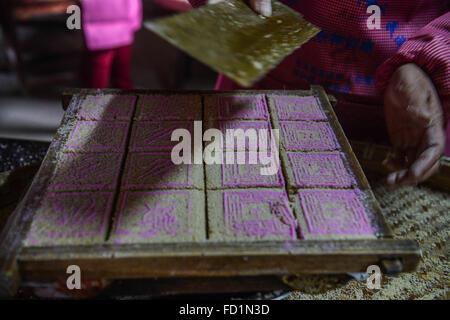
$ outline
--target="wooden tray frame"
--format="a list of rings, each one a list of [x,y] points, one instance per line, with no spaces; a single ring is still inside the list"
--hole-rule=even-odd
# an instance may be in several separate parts
[[[386,273],[390,273],[415,270],[420,258],[420,253],[416,243],[412,240],[404,240],[392,239],[392,232],[385,222],[381,209],[375,199],[372,204],[379,230],[379,238],[372,240],[319,240],[297,241],[287,248],[282,241],[219,243],[140,244],[49,247],[23,247],[22,242],[29,229],[35,210],[38,206],[54,167],[53,158],[67,137],[62,129],[70,124],[82,96],[96,94],[130,94],[181,93],[177,91],[137,90],[126,91],[116,90],[96,90],[78,89],[63,93],[63,108],[67,110],[56,135],[41,166],[24,198],[10,218],[0,238],[0,296],[13,296],[22,281],[54,281],[67,279],[66,267],[74,264],[80,266],[83,279],[112,279],[194,277],[252,276],[299,274],[305,273],[316,274],[333,274],[355,272],[364,272],[369,265],[381,265]],[[314,85],[310,91],[235,91],[231,93],[256,93],[294,95],[301,96],[314,95],[318,97],[324,107],[343,150],[349,157],[361,189],[373,195],[368,182],[344,134],[323,88]],[[228,92],[208,91],[186,91],[182,93],[211,94],[222,94]]]

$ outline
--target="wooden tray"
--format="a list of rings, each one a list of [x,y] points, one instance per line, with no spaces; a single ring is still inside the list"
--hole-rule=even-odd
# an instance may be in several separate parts
[[[82,96],[99,94],[97,90],[79,90],[68,92],[63,95],[63,105],[67,110],[59,129],[33,182],[24,198],[10,218],[0,240],[0,294],[4,296],[13,295],[21,281],[51,281],[67,279],[66,267],[74,264],[80,266],[83,280],[92,279],[129,279],[136,278],[252,276],[298,274],[303,273],[330,274],[357,272],[365,272],[367,267],[374,264],[384,267],[384,271],[388,273],[414,270],[419,261],[419,251],[415,241],[392,239],[392,233],[386,224],[381,210],[372,193],[368,182],[335,116],[327,96],[321,87],[314,87],[309,91],[249,91],[232,93],[293,95],[300,96],[317,96],[323,106],[343,151],[350,161],[360,189],[370,195],[370,206],[378,232],[378,239],[368,240],[300,240],[293,242],[291,246],[286,246],[284,241],[238,242],[229,243],[219,242],[154,244],[108,244],[85,246],[25,247],[21,244],[28,231],[36,209],[39,205],[55,165],[54,156],[63,146],[68,134],[66,129],[74,120]],[[125,94],[140,94],[171,93],[167,91],[134,90],[130,91],[104,90],[100,93]],[[211,94],[222,94],[225,92],[209,91],[182,93]]]

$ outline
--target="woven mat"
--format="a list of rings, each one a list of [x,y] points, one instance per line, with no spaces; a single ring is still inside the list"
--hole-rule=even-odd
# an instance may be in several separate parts
[[[450,194],[432,189],[425,186],[411,187],[404,187],[394,190],[387,190],[383,185],[382,178],[378,175],[368,175],[375,195],[380,203],[387,221],[391,227],[395,238],[414,239],[418,244],[422,252],[421,261],[416,272],[402,274],[394,276],[382,275],[381,289],[367,289],[365,281],[359,281],[348,276],[303,276],[289,279],[291,285],[299,290],[293,292],[287,299],[293,300],[298,299],[449,299],[450,277],[449,248],[448,244],[450,231]]]

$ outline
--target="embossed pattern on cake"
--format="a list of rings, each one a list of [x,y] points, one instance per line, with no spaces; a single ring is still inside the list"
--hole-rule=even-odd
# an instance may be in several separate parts
[[[219,141],[219,148],[228,151],[264,151],[271,150],[271,123],[267,121],[217,121],[207,121],[205,130],[210,129],[216,129],[220,131],[223,137],[222,141]],[[211,142],[204,142],[207,145]],[[262,129],[264,133],[260,133]]]
[[[183,94],[181,95],[143,95],[139,97],[137,107],[136,116],[136,120],[141,121],[171,121],[202,120],[202,114],[201,95],[196,95]]]
[[[271,99],[273,100],[275,112],[279,120],[284,121],[288,120],[297,121],[323,121],[327,120],[326,115],[318,103],[317,98],[313,97],[280,96],[272,96]]]
[[[209,238],[214,241],[248,241],[281,240],[293,240],[297,239],[297,222],[289,205],[286,193],[282,190],[247,189],[244,190],[208,191],[208,214]]]
[[[136,100],[136,96],[126,95],[112,95],[109,94],[105,95],[89,95],[84,98],[81,104],[79,115],[80,119],[85,120],[112,120],[110,121],[119,120],[130,120],[132,116]]]
[[[126,191],[121,193],[118,208],[118,213],[115,220],[110,241],[114,243],[146,243],[177,242],[190,242],[203,241],[206,239],[205,230],[205,205],[204,192],[193,190],[165,190],[163,191]]]
[[[61,155],[54,174],[50,184],[50,189],[57,191],[75,191],[98,190],[108,190],[112,191],[116,188],[121,167],[122,153],[111,153],[107,154],[101,153],[66,153]]]
[[[281,137],[282,144],[287,151],[322,151],[335,150],[339,149],[339,145],[331,127],[327,122],[319,122],[280,121],[282,139]]]
[[[25,242],[26,245],[37,246],[45,246],[68,245],[74,244],[78,245],[95,244],[100,244],[104,242],[107,230],[108,223],[108,219],[113,203],[113,192],[100,192],[95,192],[48,193],[43,198],[41,205],[37,210]]]
[[[129,123],[120,121],[78,121],[67,142],[65,151],[72,152],[124,152],[126,140],[128,133]]]
[[[220,95],[222,96],[213,95],[205,96],[205,116],[206,120],[269,120],[268,108],[266,103],[265,96],[261,94],[256,95]]]
[[[373,229],[368,217],[367,212],[362,203],[361,198],[363,194],[359,189],[342,190],[322,189],[314,190],[300,190],[298,193],[300,208],[303,214],[297,213],[297,215],[304,218],[306,225],[302,226],[302,235],[305,239],[338,238],[375,238]],[[298,220],[303,224],[301,219]]]
[[[204,185],[204,179],[203,166],[194,164],[185,164],[175,165],[172,160],[170,152],[144,152],[140,153],[129,153],[126,164],[122,181],[123,181],[122,187],[127,190],[134,189],[160,189],[183,188],[194,188],[203,189]]]
[[[76,121],[63,140],[64,144],[56,156],[57,162],[46,192],[35,215],[25,243],[29,246],[73,245],[82,245],[101,244],[105,241],[114,204],[115,193],[119,184],[119,179],[132,117],[134,112],[136,97],[132,95],[88,95],[79,101],[77,108]]]
[[[349,172],[344,163],[345,154],[338,152],[302,153],[288,152],[287,155],[289,165],[293,172],[293,176],[288,173],[288,180],[289,186],[293,188],[300,187],[334,187],[345,188],[354,185],[356,182],[354,178]]]
[[[178,129],[185,129],[193,136],[194,132],[193,131],[194,126],[193,122],[182,121],[178,122],[146,122],[134,122],[130,142],[130,151],[134,152],[147,151],[170,151],[179,141],[171,141],[172,132]]]
[[[206,165],[207,189],[239,188],[256,187],[276,187],[281,188],[285,185],[280,163],[276,163],[276,159],[271,158],[270,152],[265,152],[251,153],[250,152],[230,152],[233,158],[227,160],[227,152],[223,152],[222,157],[223,165],[214,164]],[[274,161],[272,164],[270,161]]]
[[[294,241],[298,239],[371,239],[376,237],[371,221],[371,209],[364,190],[359,190],[350,159],[344,153],[319,101],[312,97],[269,97],[269,109],[264,95],[227,95],[205,95],[204,100],[194,95],[144,95],[139,97],[135,113],[136,98],[128,96],[81,99],[75,124],[57,155],[57,163],[43,200],[37,211],[25,244],[29,246],[102,244],[106,243],[134,243],[258,241]],[[183,129],[190,133],[192,154],[196,153],[194,149],[194,120],[201,119],[203,114],[205,122],[202,133],[211,128],[218,129],[224,136],[219,148],[223,155],[221,164],[173,164],[171,151],[180,141],[171,141],[173,131]],[[263,174],[263,170],[274,164],[270,134],[273,128],[280,128],[281,146],[276,162],[278,169],[272,174]],[[227,142],[226,129],[240,130],[230,146]],[[226,152],[233,155],[233,162],[226,158]],[[208,141],[203,141],[202,148],[208,147]],[[268,136],[259,134],[263,128]],[[201,108],[205,100],[205,113]]]

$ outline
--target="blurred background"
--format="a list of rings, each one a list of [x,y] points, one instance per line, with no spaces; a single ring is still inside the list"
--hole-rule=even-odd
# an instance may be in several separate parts
[[[65,12],[69,6],[80,3],[70,0],[0,0],[0,139],[7,138],[51,142],[63,114],[60,98],[61,92],[66,88],[76,88],[83,87],[81,80],[82,59],[85,48],[83,30],[70,30],[65,26],[69,15]],[[163,89],[213,89],[216,77],[216,73],[188,56],[144,28],[140,28],[135,35],[131,65],[134,88]],[[143,21],[173,14],[189,9],[190,5],[184,0],[142,0]],[[112,82],[109,87],[116,86]]]

